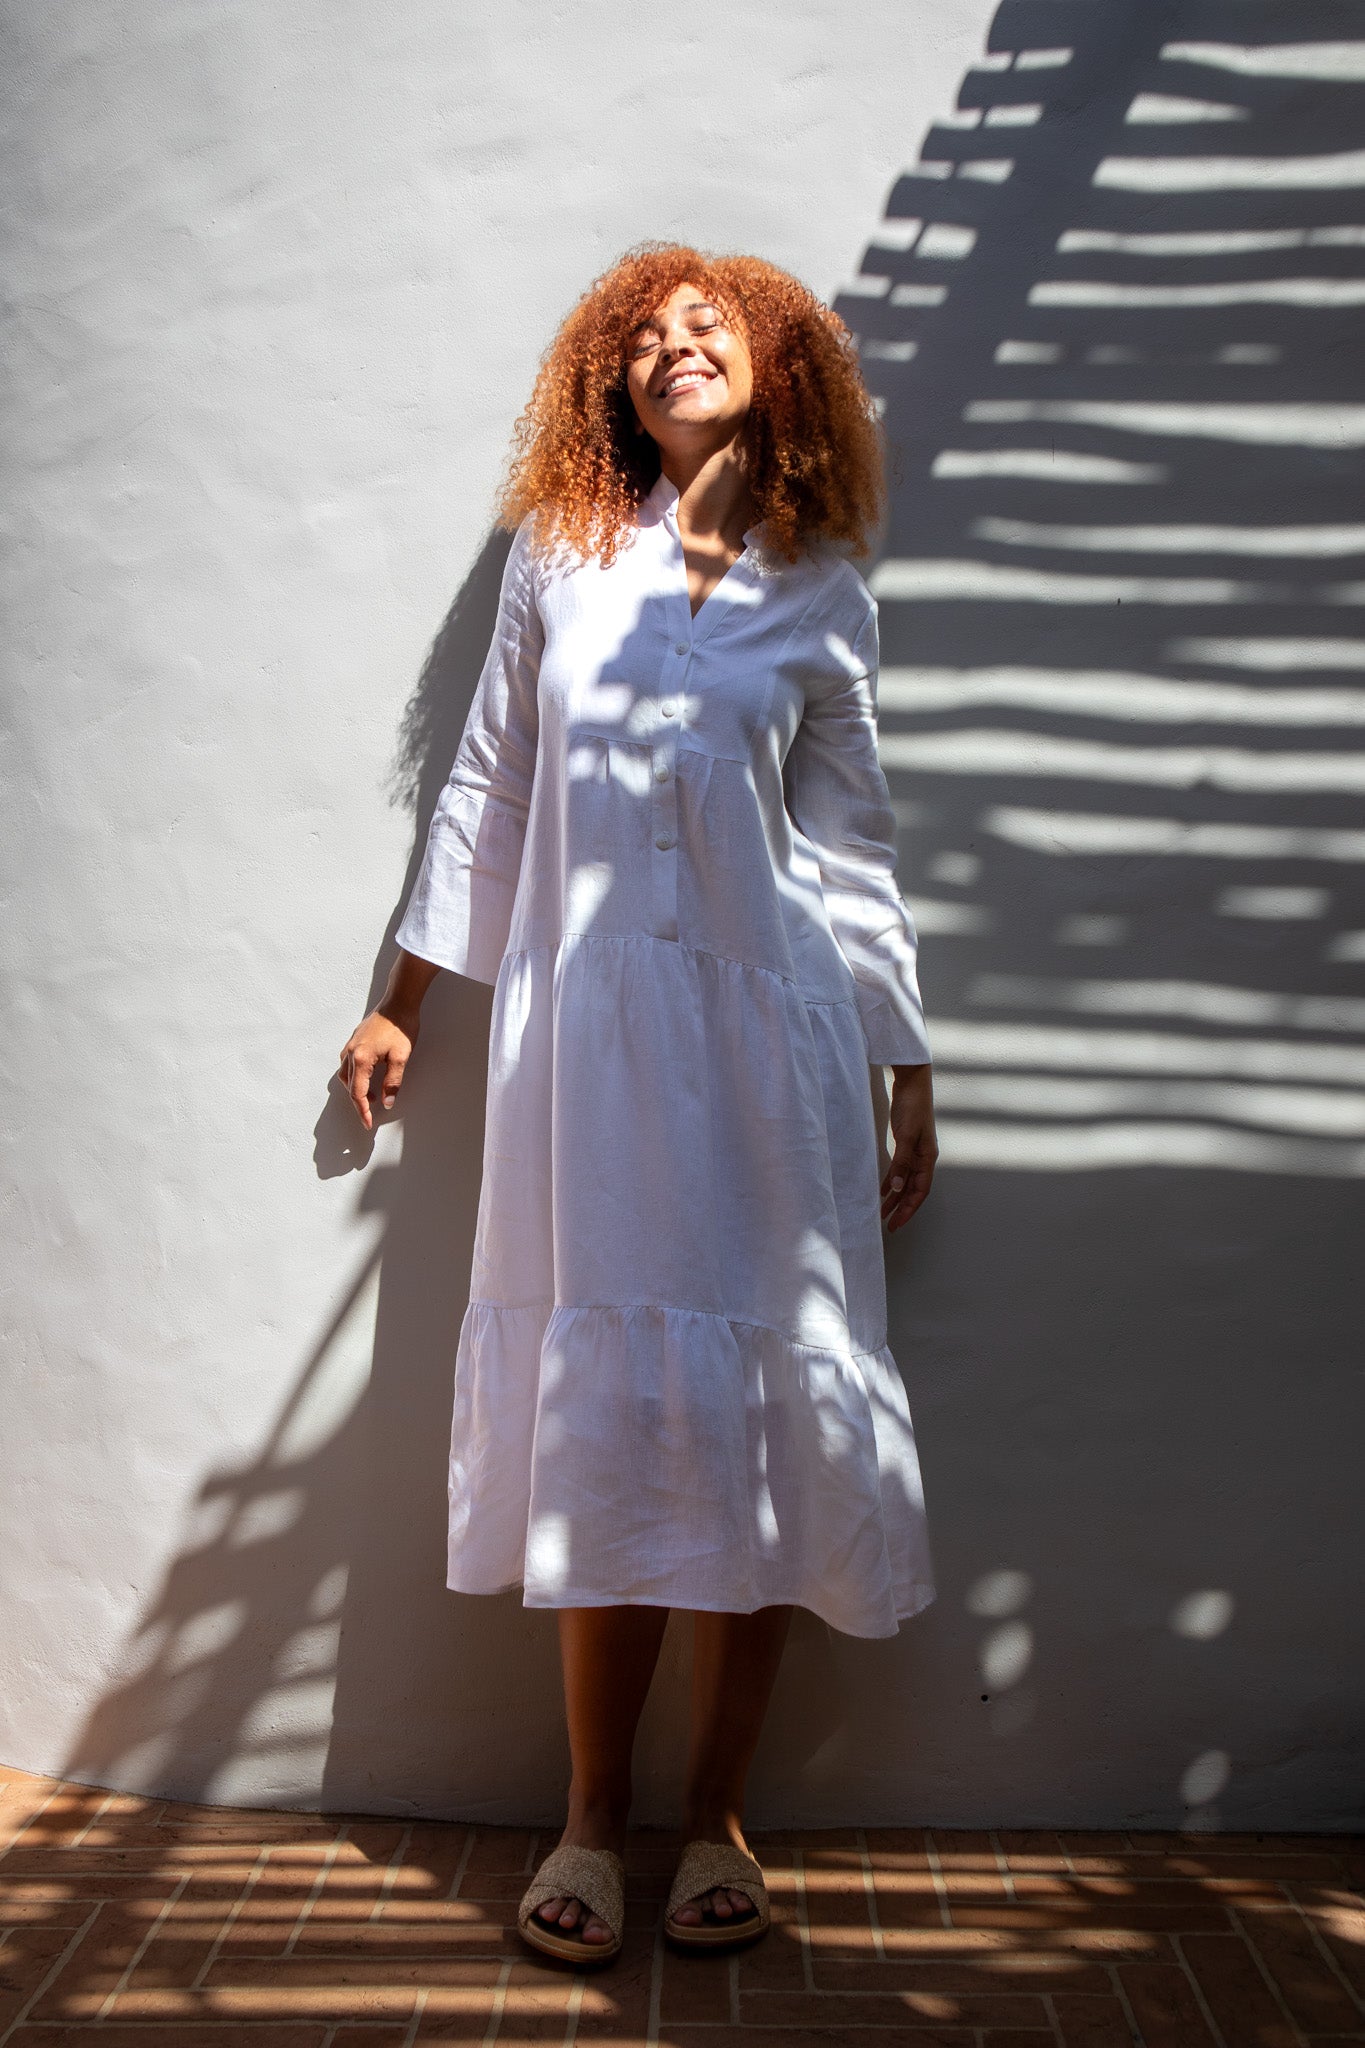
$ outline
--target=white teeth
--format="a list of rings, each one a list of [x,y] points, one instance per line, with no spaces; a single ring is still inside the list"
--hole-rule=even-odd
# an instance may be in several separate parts
[[[710,380],[707,373],[694,372],[685,374],[675,379],[666,382],[661,395],[668,395],[675,390],[697,385]]]

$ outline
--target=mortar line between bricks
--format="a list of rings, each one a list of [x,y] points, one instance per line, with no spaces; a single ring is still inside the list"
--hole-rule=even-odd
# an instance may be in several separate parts
[[[477,1831],[472,1825],[466,1828],[465,1842],[450,1886],[445,1896],[446,1901],[454,1901],[457,1897],[472,1855]]]
[[[953,1924],[945,1879],[932,1832],[925,1830],[926,1853],[939,1905],[941,1922],[944,1927],[951,1928]]]
[[[867,1843],[865,1830],[861,1827],[856,1830],[856,1840],[860,1856],[866,1901],[871,1930],[874,1955],[880,1963],[886,1960],[883,1934],[880,1924],[875,1887],[875,1878]]]
[[[1106,1966],[1110,1984],[1132,2038],[1133,2048],[1147,2048],[1147,2043],[1133,2011],[1117,1965]]]
[[[240,1893],[229,1910],[206,1956],[194,1978],[191,1988],[197,1991],[203,1989],[209,1970],[218,1957],[229,1934],[266,1866],[270,1853],[269,1846],[262,1846]]]
[[[412,2016],[403,2038],[401,2048],[413,2048],[429,1997],[429,1988],[424,1987],[418,1991]]]
[[[483,2048],[492,2048],[500,2027],[505,2007],[507,1990],[512,1964],[509,1959],[501,1965],[491,2004],[488,2022],[483,2037]]]
[[[324,2037],[321,2048],[334,2048],[338,2029],[337,2025],[333,2025]]]
[[[1168,1938],[1201,2013],[1218,2048],[1229,2048],[1221,2029],[1216,2022],[1196,1976],[1184,1952],[1180,1936],[1171,1933]],[[1231,2048],[1238,2048],[1238,2044],[1233,2043]]]
[[[1053,2032],[1056,2048],[1067,2048],[1062,2032],[1060,2020],[1057,2012],[1054,1997],[1045,1991],[1041,1996],[1044,2009]]]
[[[81,1847],[92,1828],[113,1803],[117,1795],[111,1791],[92,1814],[83,1827],[64,1846],[73,1850]]]
[[[1306,2037],[1286,2002],[1278,1984],[1260,1954],[1258,1948],[1234,1911],[1229,1908],[1229,1917],[1235,1934],[1242,1942],[1272,1997],[1278,2006],[1298,2048],[1306,2048]]]
[[[728,1988],[729,2018],[731,2026],[738,2026],[741,2021],[741,2012],[739,1996],[739,1954],[732,1954],[728,1959]]]
[[[855,2007],[860,2003],[901,1995],[874,1988],[850,1989],[835,1985],[817,1988],[808,1995],[817,2008],[821,2002],[838,2002]],[[746,2031],[751,2024],[759,2024],[764,2032],[784,2030],[789,2027],[798,2030],[813,2023],[808,2020],[776,2021],[763,2018],[759,2023],[746,2022]],[[730,2025],[730,2021],[688,2019],[685,2023],[690,2029],[719,2028]],[[962,2021],[921,2018],[913,2022],[922,2029],[938,2026],[965,2026]],[[769,1987],[750,1991],[750,1996],[761,1999],[777,1995],[795,1996],[795,1992],[775,1994]],[[1034,2032],[1042,2036],[1048,2029],[1033,2021],[1026,2021],[1017,2030]],[[1030,1989],[1025,1995],[1046,2005],[1055,1995]],[[1133,2027],[1135,2048],[1148,2048],[1135,2023]],[[911,2023],[903,2019],[885,2021],[887,2026],[903,2029]],[[984,1987],[985,1995],[1009,1997],[988,1984]],[[882,2023],[859,2017],[856,2023],[861,2027],[876,2026]],[[987,2032],[998,2027],[999,2022],[983,2022]],[[1312,2048],[1318,2048],[1318,2038],[1313,2036]],[[1144,1961],[1148,1958],[1138,1957],[1133,1960]],[[1324,2040],[1330,2042],[1332,2037],[1325,2035]],[[1354,2035],[1347,2037],[1354,2043]]]
[[[11,2037],[26,2020],[28,2015],[58,1977],[68,1961],[74,1954],[101,1910],[103,1902],[96,1904],[56,1958],[42,1980],[18,2011],[0,2036],[0,2048],[10,2041]]]
[[[662,1929],[664,1914],[660,1911],[655,1926],[652,1953],[645,2041],[645,2048],[658,2048],[661,2029],[662,1984],[664,1961],[664,1943]]]
[[[566,2025],[563,2048],[573,2048],[579,2026],[581,2011],[586,1985],[586,1974],[580,1971],[576,1975],[570,1989],[566,2011]]]
[[[807,1993],[814,1991],[814,1980],[808,1900],[805,1879],[804,1852],[798,1849],[792,1852],[794,1878],[797,1902],[798,1930],[802,1958],[803,1986]]]
[[[1321,1932],[1310,1914],[1290,1888],[1281,1885],[1280,1889],[1303,1923],[1320,1958],[1353,2004],[1365,2017],[1365,1999],[1360,1996],[1340,1968],[1334,1955],[1322,1937]]]
[[[1014,1880],[1014,1876],[1000,1842],[998,1832],[991,1830],[989,1837],[1007,1897],[1011,1900],[1017,1902],[1017,1894]]]
[[[387,1866],[368,1917],[369,1922],[378,1921],[383,1906],[394,1887],[404,1865],[413,1834],[413,1826],[410,1822],[404,1829],[399,1842]]]
[[[321,1894],[341,1847],[349,1837],[349,1824],[343,1824],[333,1842],[329,1845],[313,1884],[301,1907],[290,1935],[281,1952],[284,1957],[293,1955],[307,1919],[316,1901]]]
[[[190,1876],[188,1872],[179,1881],[154,1918],[113,1988],[102,2003],[96,2016],[97,2021],[105,2020],[117,1998],[125,1989],[133,1973],[162,1924],[189,1884]]]
[[[7,1858],[12,1852],[15,1846],[36,1823],[54,1799],[66,1788],[61,1783],[55,1784],[47,1796],[15,1832],[3,1849],[3,1857]]]

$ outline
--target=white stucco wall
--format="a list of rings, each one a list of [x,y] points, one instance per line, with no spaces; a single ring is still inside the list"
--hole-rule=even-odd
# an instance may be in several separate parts
[[[9,11],[4,159],[11,374],[4,501],[12,722],[3,757],[9,1161],[0,1756],[23,1768],[212,1799],[552,1820],[565,1778],[553,1620],[443,1590],[449,1382],[478,1194],[486,991],[442,977],[402,1108],[369,1146],[327,1081],[340,1046],[382,982],[415,843],[461,730],[497,559],[482,552],[506,438],[554,324],[591,276],[644,235],[757,250],[832,296],[858,266],[892,188],[984,46],[992,0],[746,1],[673,19],[606,0],[554,8],[138,0],[109,14],[67,1]],[[754,1782],[751,1819],[1345,1826],[1361,1772],[1341,1630],[1358,1613],[1341,1459],[1353,1358],[1348,1299],[1323,1297],[1318,1254],[1341,1230],[1351,1177],[1028,1172],[975,1134],[890,1264],[896,1342],[921,1435],[941,1598],[893,1644],[856,1644],[799,1619]],[[670,1813],[682,1700],[661,1683],[640,1740],[640,1818]],[[924,933],[930,1013],[955,926],[939,904]]]

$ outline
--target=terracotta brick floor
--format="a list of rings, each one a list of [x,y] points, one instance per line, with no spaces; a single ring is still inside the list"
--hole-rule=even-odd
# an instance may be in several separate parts
[[[409,2048],[409,2044],[656,2042],[687,2048],[795,2048],[803,2036],[833,2048],[1215,2048],[1291,2048],[1365,2041],[1365,1843],[1351,1838],[866,1829],[750,1836],[770,1879],[774,1928],[752,1951],[730,1958],[677,1957],[658,1934],[676,1839],[642,1831],[630,1844],[627,1948],[605,1973],[583,1973],[534,1957],[515,1936],[515,1903],[555,1832],[212,1809],[152,1801],[0,1773],[0,2045],[23,2048]]]

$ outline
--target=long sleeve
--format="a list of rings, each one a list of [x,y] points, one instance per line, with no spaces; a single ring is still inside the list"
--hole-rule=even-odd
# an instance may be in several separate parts
[[[514,537],[503,576],[496,628],[451,771],[432,816],[421,866],[395,937],[404,950],[471,978],[494,984],[506,949],[522,858],[538,740],[537,684],[544,636],[533,585],[527,524]]]
[[[854,975],[870,1063],[917,1064],[931,1060],[917,975],[917,934],[896,880],[895,818],[877,749],[876,694],[878,639],[875,607],[852,646],[852,671],[810,698],[783,767],[788,814],[816,852],[826,906],[834,935]]]

